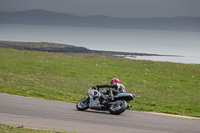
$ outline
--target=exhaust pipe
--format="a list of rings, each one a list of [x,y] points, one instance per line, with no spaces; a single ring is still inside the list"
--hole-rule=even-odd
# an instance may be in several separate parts
[[[127,109],[131,108],[133,106],[131,105],[127,105]]]

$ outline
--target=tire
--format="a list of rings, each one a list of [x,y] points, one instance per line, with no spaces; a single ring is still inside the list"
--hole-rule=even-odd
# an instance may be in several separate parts
[[[89,108],[89,98],[87,97],[82,99],[76,104],[77,111],[78,110],[83,111]]]
[[[118,100],[114,101],[118,104],[114,105],[111,105],[109,108],[109,112],[112,114],[118,115],[124,112],[127,108],[127,102],[124,100]]]

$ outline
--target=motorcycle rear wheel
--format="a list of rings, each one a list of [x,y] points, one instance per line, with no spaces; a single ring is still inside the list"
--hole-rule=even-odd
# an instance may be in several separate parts
[[[83,111],[89,108],[89,98],[87,97],[82,99],[76,104],[77,111],[78,110]]]
[[[116,104],[111,105],[109,109],[109,112],[112,114],[118,115],[124,112],[127,108],[127,102],[124,100],[116,100],[115,102]]]

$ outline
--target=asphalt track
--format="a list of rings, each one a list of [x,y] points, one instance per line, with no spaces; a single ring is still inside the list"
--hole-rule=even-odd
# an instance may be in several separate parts
[[[77,111],[75,105],[76,104],[62,102],[45,100],[19,96],[4,94],[0,93],[0,123],[3,124],[15,126],[22,126],[25,128],[29,128],[46,129],[64,131],[70,132],[85,133],[200,133],[200,119],[196,118],[184,117],[180,117],[158,114],[136,111],[132,111],[126,110],[123,114],[119,115],[112,115],[107,112],[103,112],[90,110],[84,111]]]

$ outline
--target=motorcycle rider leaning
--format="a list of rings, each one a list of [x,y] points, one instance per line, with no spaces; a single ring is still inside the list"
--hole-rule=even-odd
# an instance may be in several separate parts
[[[120,93],[118,92],[123,93],[127,92],[126,91],[125,86],[123,84],[119,84],[120,82],[118,78],[113,78],[111,81],[111,83],[106,85],[99,85],[95,86],[99,89],[100,88],[115,88],[115,90],[112,90],[114,94],[115,93]]]
[[[124,86],[125,85],[119,84],[120,82],[118,78],[114,78],[112,79],[110,84],[102,85],[97,85],[96,87],[92,87],[93,89],[97,89],[99,92],[99,88],[113,88],[116,90],[107,89],[106,92],[106,93],[111,95],[111,100],[113,100],[113,95],[115,95],[119,93],[125,93],[126,91]],[[103,108],[104,106],[105,105],[101,105],[99,100],[101,96],[102,98],[103,96],[104,102],[105,102],[109,100],[102,92],[101,95],[95,96],[95,95],[91,98],[90,99],[90,108]]]

